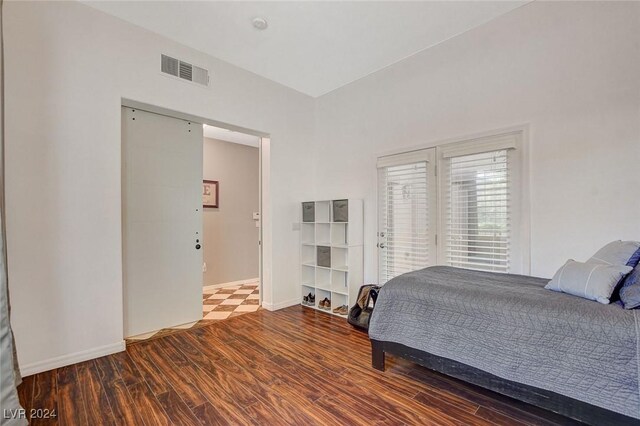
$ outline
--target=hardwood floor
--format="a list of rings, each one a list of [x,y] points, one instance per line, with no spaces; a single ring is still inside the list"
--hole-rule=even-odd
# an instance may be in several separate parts
[[[577,424],[570,420],[441,375],[394,357],[387,357],[387,370],[383,373],[370,368],[370,347],[367,335],[351,328],[344,319],[298,306],[275,312],[263,310],[206,326],[133,344],[124,352],[27,377],[19,388],[20,400],[25,408],[56,410],[57,419],[33,419],[31,424],[90,425],[161,425],[240,424],[298,425],[317,424],[374,425],[418,424],[423,425],[528,425]]]

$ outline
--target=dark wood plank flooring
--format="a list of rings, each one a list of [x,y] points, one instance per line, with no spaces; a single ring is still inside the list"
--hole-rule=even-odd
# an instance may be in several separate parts
[[[383,373],[370,368],[370,345],[366,335],[351,328],[344,319],[297,306],[274,312],[263,310],[195,329],[129,345],[128,351],[27,377],[18,390],[24,408],[56,410],[56,419],[33,419],[31,424],[90,425],[218,425],[237,424],[302,425],[315,424],[382,425],[418,424],[423,425],[533,425],[576,424],[568,419],[433,372],[403,360],[388,356],[387,370]]]

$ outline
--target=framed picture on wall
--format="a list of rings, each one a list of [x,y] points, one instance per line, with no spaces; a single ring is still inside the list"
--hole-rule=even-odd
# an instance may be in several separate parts
[[[219,208],[219,181],[203,180],[203,207],[208,208]]]

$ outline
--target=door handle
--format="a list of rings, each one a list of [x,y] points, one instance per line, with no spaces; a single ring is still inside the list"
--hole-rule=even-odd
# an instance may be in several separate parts
[[[195,246],[196,250],[198,250],[202,247],[201,246],[200,244],[196,244]]]
[[[379,242],[378,247],[382,249],[385,248],[385,244],[384,243],[380,243]]]

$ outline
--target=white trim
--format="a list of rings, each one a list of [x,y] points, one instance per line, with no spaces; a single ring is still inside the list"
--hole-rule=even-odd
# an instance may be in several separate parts
[[[263,142],[264,138],[259,138],[258,143],[259,150],[258,152],[259,156],[258,171],[258,196],[259,200],[258,207],[258,219],[257,223],[258,227],[258,269],[259,283],[258,287],[259,291],[258,295],[259,297],[259,305],[261,306],[264,291],[262,287],[263,277],[263,221],[263,209],[262,205],[263,195],[263,190],[262,183],[263,179],[262,175],[264,170],[263,163]],[[268,144],[265,140],[265,145]]]
[[[483,138],[479,138],[458,142],[454,142],[438,147],[444,159],[460,156],[470,155],[502,150],[515,149],[519,148],[519,141],[521,134],[519,131],[506,134],[497,134],[493,137],[489,136]]]
[[[530,130],[530,124],[521,124],[512,126],[479,132],[476,133],[457,136],[444,139],[438,139],[425,142],[419,142],[415,144],[384,151],[376,153],[376,157],[381,157],[414,151],[441,146],[451,143],[479,139],[498,135],[521,132],[523,135],[527,136]]]
[[[203,286],[203,290],[210,290],[234,286],[247,284],[255,282],[259,282],[260,278],[252,278],[250,279],[242,280],[231,282],[217,284],[211,285]]]
[[[260,146],[260,204],[259,208],[260,218],[260,245],[261,255],[259,265],[260,284],[259,299],[260,305],[265,301],[269,302],[273,300],[272,271],[273,251],[271,201],[271,138],[262,136]]]
[[[125,341],[123,340],[118,342],[82,351],[64,355],[20,366],[20,372],[23,377],[73,364],[124,351],[126,348]]]
[[[268,137],[268,133],[256,130],[246,128],[223,122],[218,121],[188,113],[151,104],[127,98],[121,98],[121,105],[125,107],[134,108],[157,114],[199,123],[205,124],[238,132],[260,137]],[[200,87],[204,86],[198,85]]]
[[[420,162],[422,161],[427,162],[433,162],[433,156],[429,150],[430,149],[424,149],[420,150],[412,151],[380,157],[377,160],[377,168],[382,168],[402,165]]]
[[[298,298],[294,298],[296,299],[291,299],[287,301],[282,302],[273,304],[271,303],[263,302],[262,305],[263,308],[270,311],[274,311],[286,308],[292,306],[301,304],[300,303],[300,299]]]

